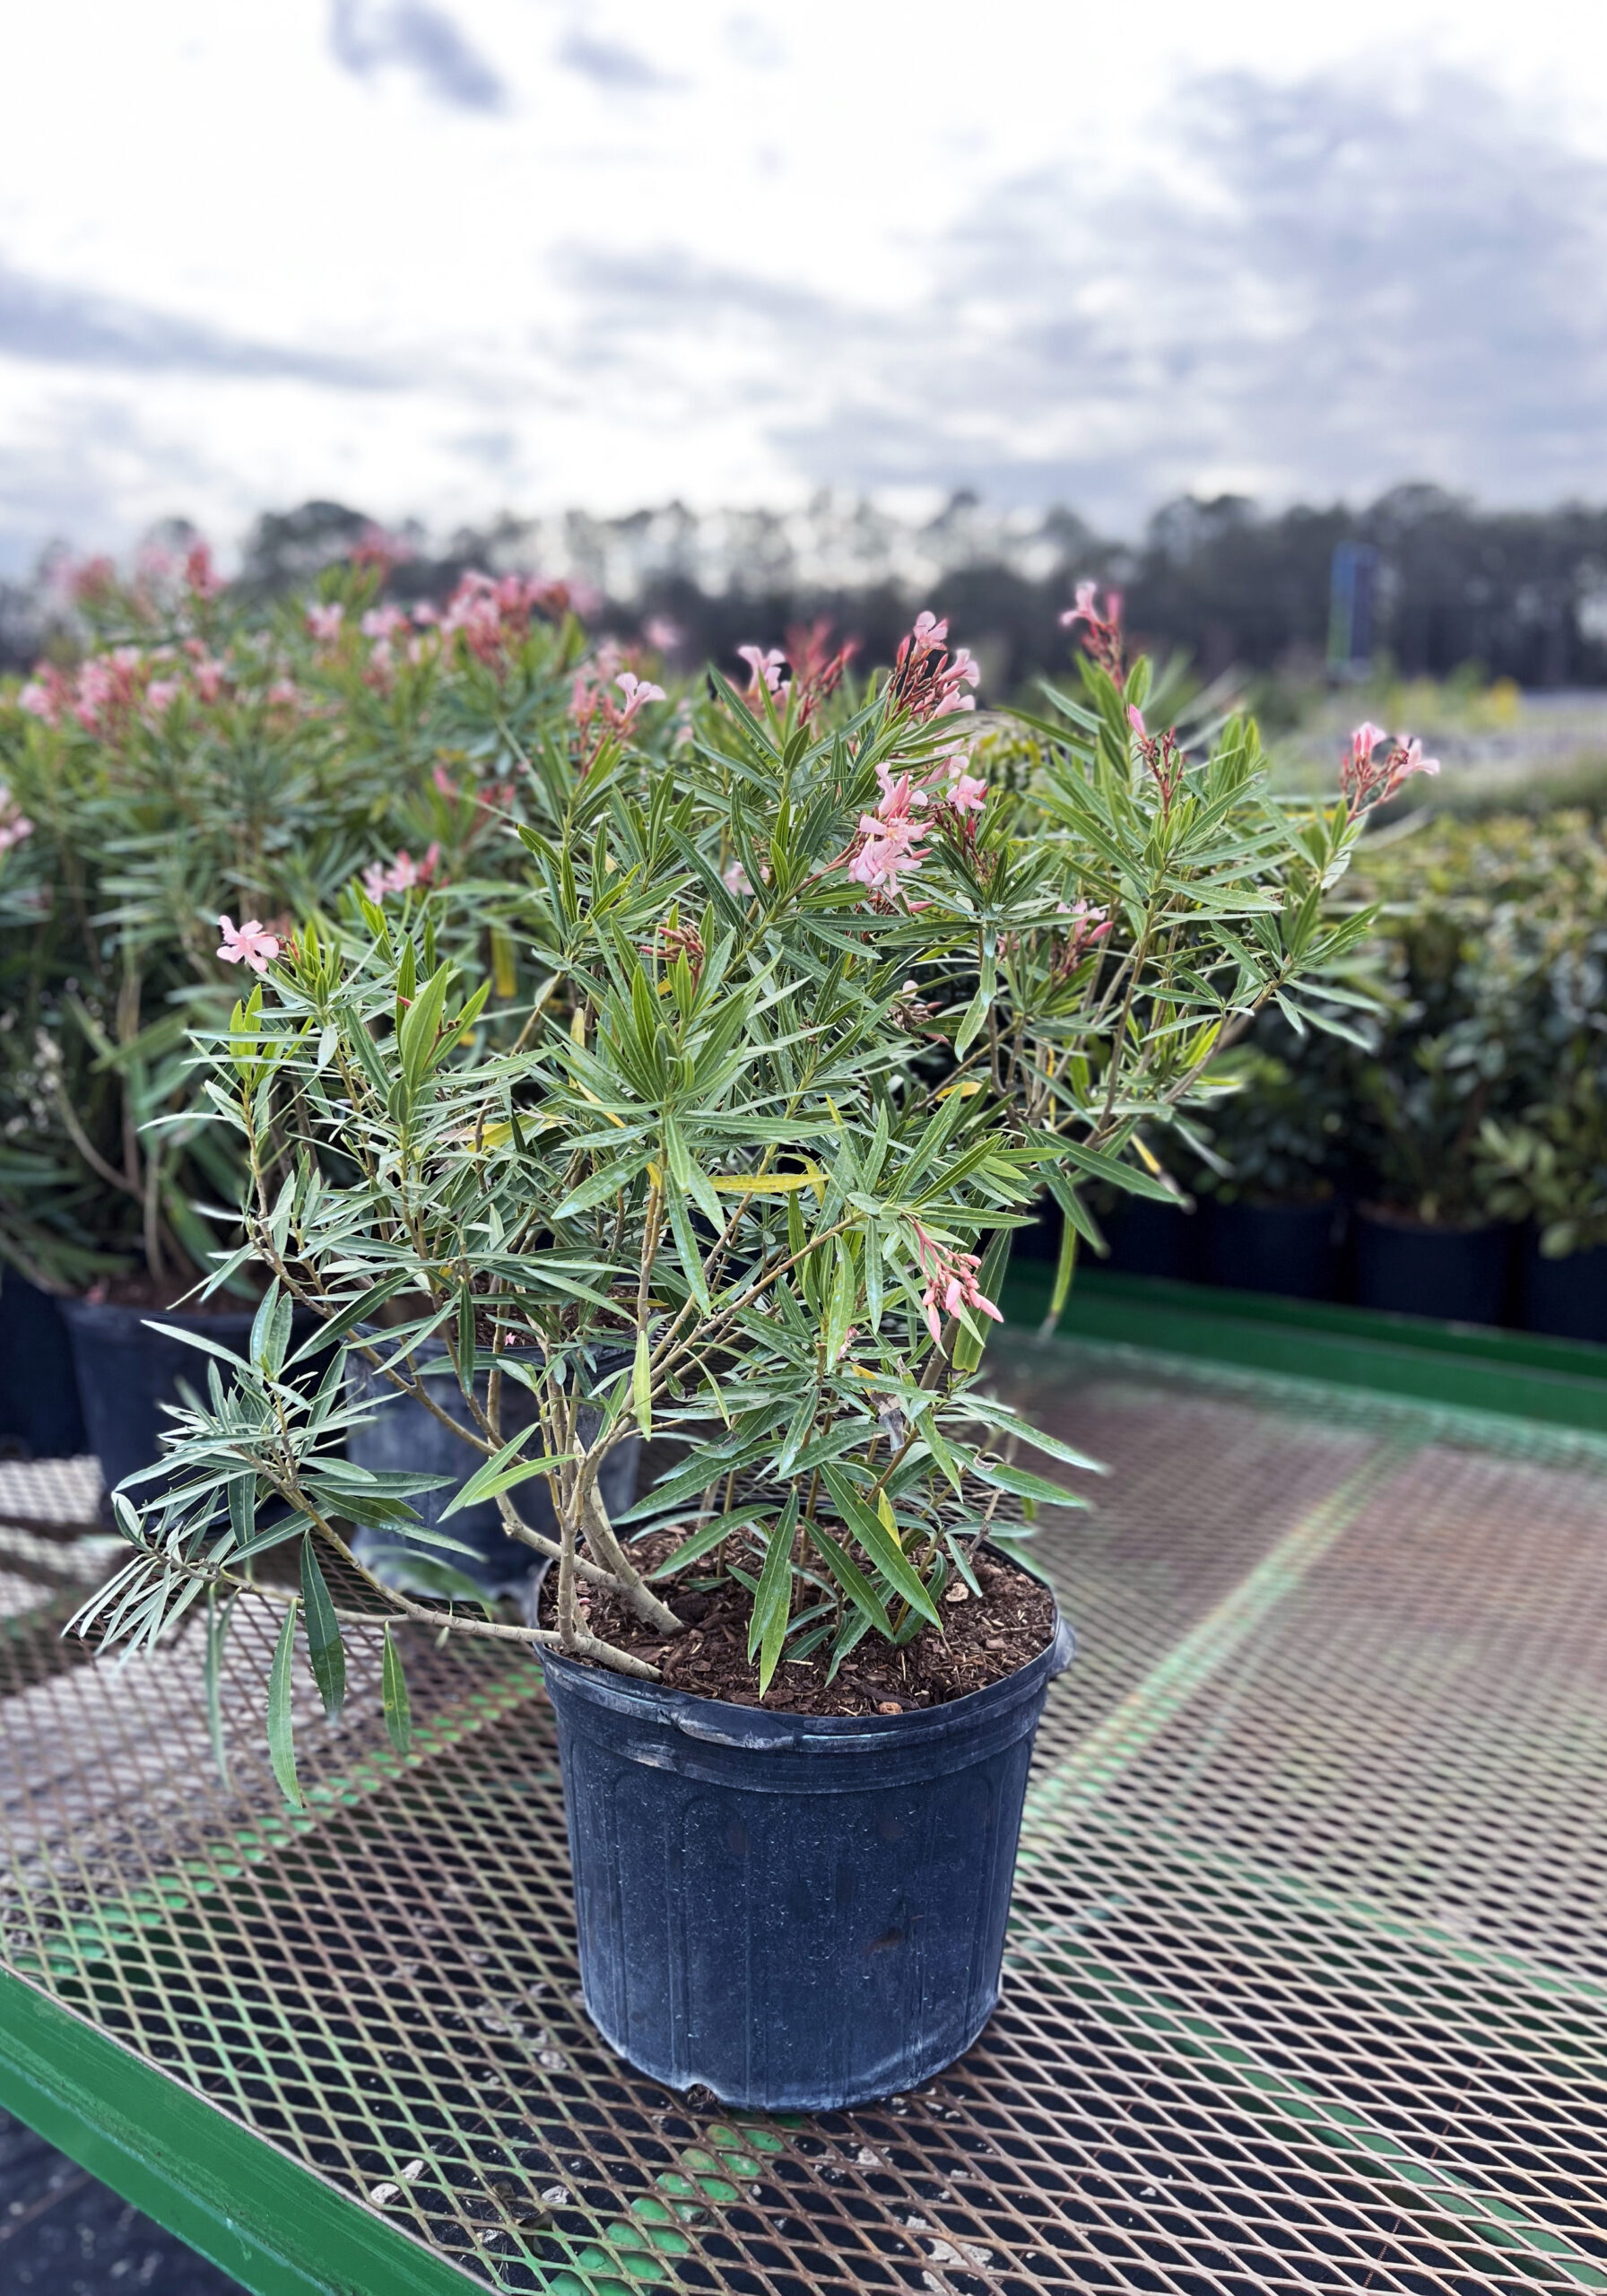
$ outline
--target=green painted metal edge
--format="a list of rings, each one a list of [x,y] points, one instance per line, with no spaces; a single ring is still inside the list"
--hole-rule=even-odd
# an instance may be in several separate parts
[[[1166,1353],[1385,1393],[1398,1400],[1445,1405],[1607,1435],[1607,1348],[1203,1286],[1079,1269],[1059,1329],[1065,1338],[1111,1341]],[[1017,1326],[1037,1324],[1048,1302],[1050,1271],[1028,1265],[1011,1274],[1003,1303]]]
[[[353,2200],[67,2007],[10,1972],[0,1971],[0,2105],[258,2296],[457,2296],[482,2285],[363,2204]]]

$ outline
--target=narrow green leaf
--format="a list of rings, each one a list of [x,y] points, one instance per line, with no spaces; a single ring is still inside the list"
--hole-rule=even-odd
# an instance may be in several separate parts
[[[680,1263],[693,1298],[705,1315],[710,1312],[711,1305],[699,1248],[684,1198],[671,1190],[666,1196],[667,1208]]]
[[[293,1597],[288,1607],[271,1666],[267,1714],[267,1734],[272,1767],[287,1803],[301,1807],[303,1799],[297,1778],[293,1741],[291,1695],[293,1657],[299,1604]]]
[[[1054,1334],[1069,1297],[1074,1272],[1079,1238],[1077,1228],[1072,1219],[1064,1217],[1051,1300],[1039,1335],[1047,1338]]]
[[[449,963],[442,965],[419,991],[406,1011],[397,1038],[404,1079],[411,1091],[416,1091],[427,1074],[439,1027],[452,968]]]
[[[804,1525],[810,1544],[820,1551],[832,1574],[866,1622],[889,1639],[892,1632],[891,1622],[881,1597],[845,1551],[817,1522],[811,1520]]]
[[[272,1377],[272,1368],[264,1364],[274,1324],[274,1313],[280,1296],[279,1282],[276,1276],[270,1282],[253,1318],[248,1347],[248,1354],[252,1363],[267,1368]]]
[[[300,1580],[305,1608],[310,1665],[328,1718],[334,1720],[343,1709],[346,1688],[346,1663],[341,1628],[314,1545],[313,1535],[309,1531],[303,1539],[300,1561]]]
[[[208,1735],[219,1781],[226,1793],[231,1789],[222,1719],[221,1688],[222,1661],[232,1596],[218,1599],[216,1588],[208,1588],[204,1664],[204,1680]]]
[[[440,1512],[438,1520],[442,1521],[459,1511],[496,1497],[538,1474],[547,1474],[554,1467],[570,1462],[578,1455],[573,1452],[526,1459],[514,1456],[534,1431],[528,1427],[520,1431],[468,1478]]]
[[[977,1460],[972,1470],[981,1480],[1022,1498],[1065,1509],[1085,1509],[1090,1502],[1043,1476],[1003,1462]]]
[[[646,1576],[655,1580],[673,1575],[718,1545],[734,1530],[752,1523],[760,1512],[754,1505],[749,1505],[716,1517],[700,1526],[662,1563]]]
[[[825,1465],[820,1471],[847,1527],[901,1597],[934,1625],[942,1622],[926,1588],[899,1544],[839,1468]]]
[[[957,1057],[962,1057],[986,1024],[993,1000],[992,993],[980,983],[961,1020],[955,1039],[954,1049]]]
[[[411,1706],[401,1659],[389,1624],[385,1628],[382,1671],[382,1704],[389,1736],[397,1753],[405,1755],[410,1749],[412,1735]]]
[[[798,1501],[795,1491],[769,1533],[765,1559],[754,1599],[748,1639],[748,1657],[760,1654],[760,1695],[765,1695],[781,1656],[791,1609],[792,1589],[792,1544],[798,1517]]]
[[[417,1282],[416,1273],[412,1268],[399,1271],[378,1283],[320,1325],[317,1331],[297,1350],[294,1362],[327,1346],[369,1319],[398,1292]]]

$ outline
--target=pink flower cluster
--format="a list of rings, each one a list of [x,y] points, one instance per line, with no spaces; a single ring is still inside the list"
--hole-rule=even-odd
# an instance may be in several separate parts
[[[183,577],[186,587],[195,599],[207,602],[220,595],[225,586],[215,567],[210,544],[199,537],[190,546],[184,560]]]
[[[7,787],[0,782],[0,855],[20,844],[33,833],[34,824],[30,818],[23,814]]]
[[[899,874],[917,871],[925,857],[925,842],[931,833],[931,822],[916,811],[929,805],[929,794],[907,773],[894,777],[883,763],[875,768],[882,796],[874,813],[862,814],[847,865],[849,877],[891,900],[899,892]]]
[[[1069,919],[1068,935],[1055,961],[1055,971],[1063,977],[1070,974],[1086,953],[1110,935],[1112,921],[1105,909],[1090,905],[1083,897],[1073,904],[1057,903],[1056,915]]]
[[[579,735],[579,771],[586,772],[607,738],[629,736],[643,707],[666,699],[665,690],[656,683],[640,679],[632,670],[618,667],[623,657],[615,645],[605,641],[592,662],[583,665],[573,682],[569,714]],[[610,679],[623,699],[616,701],[605,684]]]
[[[1082,581],[1076,585],[1074,605],[1060,616],[1061,625],[1070,629],[1081,621],[1087,625],[1083,639],[1085,649],[1098,666],[1107,671],[1120,690],[1125,682],[1121,619],[1123,600],[1121,592],[1108,587],[1103,613],[1098,606],[1098,586],[1092,581]]]
[[[962,1307],[976,1309],[993,1320],[1004,1321],[999,1308],[980,1292],[976,1278],[981,1264],[977,1256],[950,1250],[933,1239],[917,1220],[914,1225],[920,1269],[926,1281],[922,1302],[927,1326],[934,1344],[942,1344],[942,1315],[956,1316]]]
[[[510,645],[523,636],[534,613],[540,613],[559,620],[577,603],[573,587],[563,581],[513,573],[498,578],[477,570],[465,570],[439,622],[444,637],[461,631],[465,646],[478,659],[493,665],[500,662]],[[414,610],[420,622],[438,620],[432,608]]]
[[[1141,758],[1160,793],[1163,817],[1168,814],[1186,768],[1186,754],[1179,745],[1174,729],[1168,729],[1160,737],[1150,735],[1139,708],[1130,704],[1127,711],[1128,722],[1136,739]]]
[[[280,936],[265,928],[258,919],[248,920],[237,928],[228,914],[221,914],[217,921],[222,939],[216,954],[221,960],[232,963],[243,962],[258,974],[265,975],[269,962],[279,955],[281,947]]]
[[[441,848],[439,842],[432,841],[421,861],[415,861],[404,848],[398,849],[392,862],[376,861],[363,871],[363,886],[369,900],[378,905],[387,894],[405,892],[416,888],[427,889],[440,866]]]
[[[919,721],[976,708],[974,696],[961,689],[978,685],[981,668],[965,648],[957,649],[951,658],[946,649],[949,623],[925,610],[917,616],[912,631],[900,643],[887,691],[890,706],[905,709]]]
[[[1438,759],[1423,757],[1421,741],[1401,734],[1391,742],[1385,729],[1367,721],[1352,732],[1342,761],[1340,781],[1351,820],[1376,805],[1391,801],[1410,777],[1419,773],[1434,776],[1441,770]],[[1378,744],[1390,742],[1388,749],[1379,756]]]
[[[858,830],[846,855],[849,876],[882,897],[894,899],[900,890],[899,876],[917,870],[926,857],[925,843],[944,808],[959,818],[980,813],[987,798],[987,783],[964,770],[969,760],[962,749],[937,761],[925,782],[908,773],[894,775],[884,763],[875,767],[882,795],[874,812],[860,815]],[[934,785],[930,776],[946,772],[947,780]]]
[[[917,871],[926,857],[927,839],[944,813],[974,839],[974,820],[985,807],[989,789],[985,779],[969,772],[969,753],[961,744],[915,771],[895,773],[883,762],[875,767],[882,795],[873,811],[861,814],[856,833],[843,857],[850,877],[885,901],[897,898],[901,876]],[[976,682],[977,666],[961,648],[951,663],[942,648],[948,625],[925,612],[899,648],[894,678],[909,672],[900,700],[920,720],[974,708],[974,701],[959,689]]]
[[[137,647],[125,646],[87,658],[72,677],[49,663],[41,663],[18,697],[22,708],[54,728],[69,718],[85,731],[109,739],[122,736],[137,714],[150,721],[165,716],[187,690],[186,674],[198,700],[209,705],[222,699],[231,673],[226,663],[213,657],[200,638],[184,639],[180,654],[166,647],[145,656]],[[278,680],[267,697],[274,705],[298,705],[301,697],[289,680]]]

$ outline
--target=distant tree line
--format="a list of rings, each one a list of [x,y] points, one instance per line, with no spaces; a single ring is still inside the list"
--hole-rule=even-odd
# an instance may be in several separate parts
[[[600,596],[595,621],[624,637],[673,624],[680,657],[733,663],[742,643],[783,644],[788,626],[821,617],[862,640],[868,658],[886,659],[915,606],[938,604],[983,661],[990,691],[1005,692],[1066,663],[1070,643],[1059,622],[1076,579],[1092,578],[1123,589],[1129,626],[1142,642],[1190,654],[1207,675],[1234,668],[1318,677],[1328,624],[1330,570],[1336,543],[1370,542],[1380,553],[1376,639],[1405,674],[1444,675],[1470,662],[1527,687],[1607,684],[1607,510],[1569,505],[1545,512],[1487,510],[1429,485],[1397,487],[1364,509],[1298,506],[1271,516],[1243,497],[1185,498],[1159,510],[1136,544],[1100,537],[1063,509],[1029,518],[990,512],[971,495],[957,495],[936,518],[916,525],[823,497],[804,513],[695,515],[677,505],[609,521],[578,514],[464,531],[441,548],[410,528],[411,555],[391,575],[400,599],[442,595],[465,567],[527,565],[579,581]],[[329,501],[260,517],[246,547],[241,579],[265,591],[286,586],[354,546],[371,527],[363,513]],[[15,666],[27,658],[45,617],[37,586],[0,586],[0,653]]]

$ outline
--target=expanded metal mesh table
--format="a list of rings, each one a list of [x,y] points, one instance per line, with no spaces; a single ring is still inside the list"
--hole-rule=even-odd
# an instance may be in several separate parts
[[[766,2119],[668,2092],[620,2063],[589,2027],[580,2002],[551,1716],[531,1664],[413,1634],[405,1653],[420,1731],[407,1760],[391,1752],[380,1712],[376,1649],[358,1649],[343,1721],[324,1723],[309,1682],[297,1735],[308,1809],[284,1809],[260,1744],[274,1617],[236,1613],[221,1705],[228,1782],[216,1770],[193,1627],[156,1656],[119,1668],[57,1637],[101,1557],[0,1479],[0,1501],[32,1526],[0,1535],[4,1857],[0,1858],[0,2096],[260,2291],[706,2291],[737,2296],[926,2291],[943,2296],[1031,2296],[1059,2290],[1481,2292],[1607,2287],[1607,1449],[1602,1438],[1196,1366],[1126,1348],[1063,1344],[1012,1356],[1012,1391],[1048,1424],[1111,1465],[1092,1515],[1046,1522],[1043,1541],[1083,1652],[1051,1697],[1026,1817],[1003,2008],[963,2063],[922,2091],[851,2115]]]

